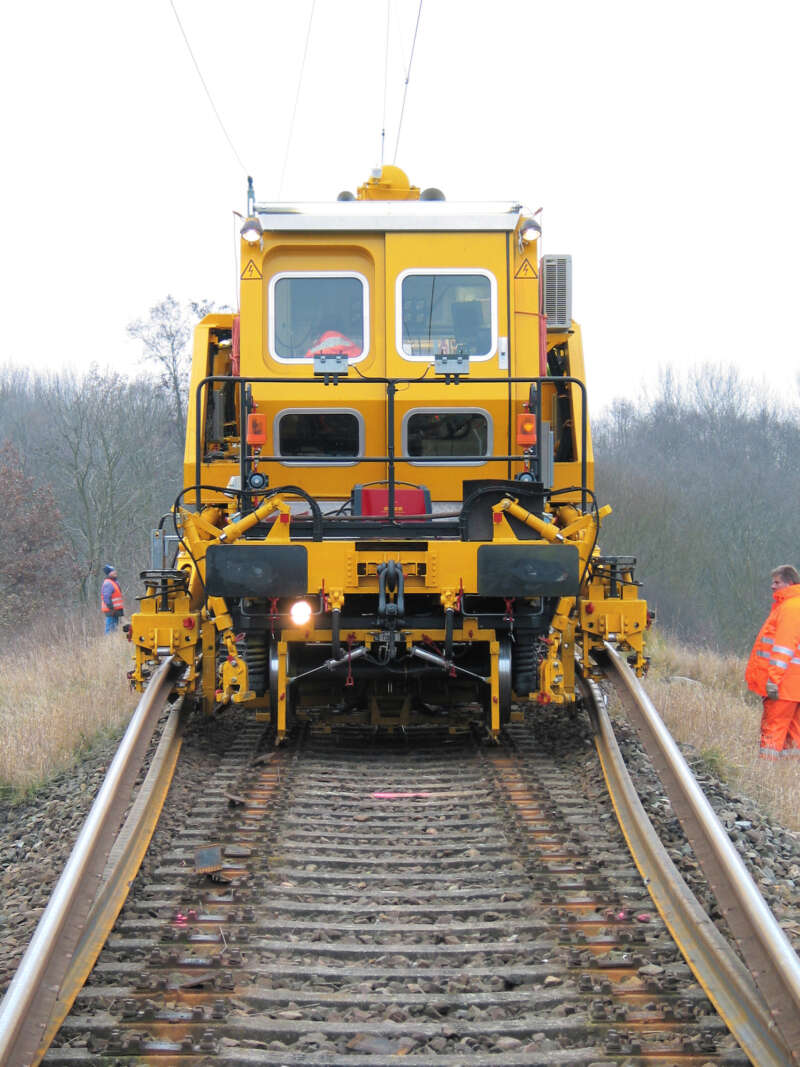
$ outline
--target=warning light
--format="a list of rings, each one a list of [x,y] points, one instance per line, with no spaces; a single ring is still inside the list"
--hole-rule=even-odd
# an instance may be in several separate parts
[[[182,620],[182,624],[185,629],[190,630],[195,628],[195,622],[194,618],[190,617],[186,617]]]
[[[590,615],[594,613],[595,607],[592,602],[585,603],[585,610],[586,614]]]
[[[267,422],[266,415],[256,412],[248,414],[247,421],[247,445],[264,445],[266,442]]]
[[[524,413],[517,415],[517,427],[516,440],[517,444],[531,445],[536,443],[536,420],[534,416],[528,413]]]

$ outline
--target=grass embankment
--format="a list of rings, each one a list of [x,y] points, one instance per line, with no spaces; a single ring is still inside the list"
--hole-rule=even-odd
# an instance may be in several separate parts
[[[744,681],[745,659],[703,650],[691,650],[656,632],[649,641],[651,669],[644,685],[675,740],[694,748],[713,774],[755,801],[758,807],[786,829],[800,832],[800,757],[785,758],[773,763],[758,758],[761,712],[761,700],[747,691]]]
[[[24,795],[70,765],[97,742],[123,730],[137,701],[125,676],[131,664],[131,647],[120,632],[107,636],[102,633],[102,619],[92,618],[41,623],[14,641],[4,640],[0,661],[0,794],[10,797]]]

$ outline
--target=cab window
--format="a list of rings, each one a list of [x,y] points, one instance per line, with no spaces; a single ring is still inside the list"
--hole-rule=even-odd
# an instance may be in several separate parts
[[[452,457],[479,457],[488,455],[491,443],[490,418],[486,412],[472,409],[451,410],[444,411],[419,411],[407,413],[404,423],[404,444],[407,456],[421,460],[442,460]]]
[[[327,463],[350,460],[358,457],[363,452],[363,421],[359,413],[346,411],[288,410],[277,415],[275,425],[275,438],[278,455],[287,459],[315,461],[321,460]]]
[[[350,360],[357,361],[365,356],[368,346],[368,308],[366,279],[355,273],[285,273],[276,276],[271,280],[269,302],[270,344],[271,356],[281,362],[302,362],[310,360],[317,354],[346,354]]]
[[[399,320],[398,325],[398,349],[407,359],[430,360],[437,354],[461,354],[476,358],[487,358],[494,352],[496,339],[496,285],[492,276],[484,272],[433,271],[413,270],[402,273],[398,281]]]

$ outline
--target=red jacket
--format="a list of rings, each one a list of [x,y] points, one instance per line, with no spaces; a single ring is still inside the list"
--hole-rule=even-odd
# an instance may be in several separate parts
[[[124,609],[122,596],[120,586],[114,579],[106,578],[103,583],[101,591],[101,609],[103,613],[110,614],[122,613]]]
[[[338,331],[328,330],[319,337],[305,355],[312,358],[316,355],[337,354],[345,354],[351,359],[361,355],[362,347]]]
[[[766,684],[769,680],[777,685],[779,699],[800,701],[800,584],[779,588],[773,595],[773,607],[757,637],[747,665],[745,676],[748,688],[762,697],[766,695]]]

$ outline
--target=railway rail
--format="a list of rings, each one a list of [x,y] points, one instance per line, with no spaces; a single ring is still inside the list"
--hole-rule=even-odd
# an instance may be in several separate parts
[[[113,848],[94,808],[83,834],[102,842],[92,851],[80,841],[0,1011],[0,1063],[197,1064],[382,1063],[407,1055],[416,1063],[580,1064],[792,1064],[800,1009],[799,962],[753,885],[634,676],[609,645],[607,670],[647,746],[748,965],[744,966],[676,873],[650,826],[624,768],[599,689],[590,684],[584,695],[592,729],[577,715],[574,731],[549,730],[542,714],[508,726],[498,747],[439,731],[381,741],[355,731],[321,735],[308,730],[278,750],[258,723],[243,729],[220,762],[213,781],[201,783],[180,833],[159,844],[107,938],[153,829],[180,746],[181,711],[173,708],[148,777]],[[136,743],[126,735],[127,771],[113,770],[97,801],[117,821],[130,796],[131,777],[170,687],[166,664],[134,716]],[[592,735],[610,793],[604,799],[592,785]],[[94,857],[69,891],[61,886],[86,851]],[[615,809],[623,832],[612,826]]]

